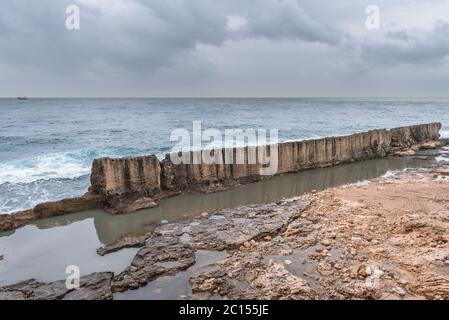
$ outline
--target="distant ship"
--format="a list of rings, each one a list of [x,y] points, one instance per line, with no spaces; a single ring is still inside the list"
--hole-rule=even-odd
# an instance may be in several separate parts
[[[28,100],[28,98],[24,96],[22,97],[17,97],[18,100]]]

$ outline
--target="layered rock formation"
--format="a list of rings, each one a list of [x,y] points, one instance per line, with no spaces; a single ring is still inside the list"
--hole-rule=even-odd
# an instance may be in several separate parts
[[[120,159],[102,158],[94,161],[92,173],[92,191],[105,195],[105,210],[114,213],[126,213],[137,209],[154,206],[160,198],[182,191],[198,191],[211,192],[237,185],[252,182],[267,178],[259,172],[263,167],[260,157],[265,156],[276,162],[274,175],[313,168],[329,166],[347,162],[383,157],[415,148],[426,147],[435,147],[438,141],[441,123],[427,124],[397,128],[389,130],[381,129],[345,136],[282,143],[268,147],[267,155],[263,155],[257,147],[214,150],[217,161],[212,164],[193,160],[202,158],[201,150],[189,152],[183,156],[187,163],[175,164],[169,154],[160,163],[154,156]],[[237,162],[239,155],[243,161]]]
[[[153,155],[141,157],[115,159],[109,158],[96,159],[93,163],[89,192],[83,197],[42,204],[30,210],[10,215],[0,215],[0,231],[13,229],[34,219],[103,207],[109,213],[120,214],[156,206],[160,199],[184,191],[196,191],[211,192],[237,185],[257,181],[269,177],[260,173],[268,165],[262,165],[268,157],[271,161],[268,166],[275,167],[275,174],[279,174],[320,167],[330,166],[342,163],[395,155],[407,155],[420,148],[431,148],[439,145],[439,137],[440,123],[426,124],[389,129],[381,129],[345,136],[282,143],[270,146],[265,154],[255,147],[213,150],[215,158],[222,160],[211,164],[204,163],[194,164],[185,163],[174,164],[169,154],[161,162]],[[201,152],[195,151],[182,155],[188,159],[201,159]],[[238,163],[237,158],[243,160]]]
[[[105,199],[105,209],[112,213],[122,213],[134,211],[156,205],[155,201],[161,193],[161,185],[160,181],[161,173],[159,160],[153,155],[141,157],[116,159],[106,158],[95,159],[92,167],[90,191],[95,194],[103,195]]]
[[[51,283],[43,283],[39,282],[34,279],[27,280],[16,284],[0,288],[0,300],[108,300],[112,299],[111,281],[113,276],[113,272],[102,272],[98,273],[94,273],[80,278],[80,287],[77,289],[68,289],[66,286],[65,280],[56,281]]]
[[[64,199],[58,201],[41,203],[36,206],[32,209],[23,211],[16,212],[12,214],[6,214],[0,215],[0,231],[12,230],[35,220],[48,217],[68,214],[102,207],[104,202],[104,196],[99,194],[88,192],[84,196]]]

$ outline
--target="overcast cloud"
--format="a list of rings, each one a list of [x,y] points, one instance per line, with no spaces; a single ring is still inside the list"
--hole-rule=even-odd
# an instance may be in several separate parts
[[[418,0],[340,1],[302,0],[1,0],[0,5],[0,96],[300,96],[446,96],[449,84],[449,0],[422,1]],[[65,28],[66,5],[78,4],[81,15],[81,30],[69,30]],[[366,7],[373,4],[380,8],[380,30],[369,30],[365,27]]]

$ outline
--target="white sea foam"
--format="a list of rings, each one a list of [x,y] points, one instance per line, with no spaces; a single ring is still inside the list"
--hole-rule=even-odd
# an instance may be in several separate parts
[[[449,130],[440,130],[440,134],[441,138],[449,139],[447,138],[449,138]]]
[[[64,153],[56,153],[39,156],[27,159],[12,161],[0,164],[0,184],[9,183],[11,184],[28,183],[41,180],[60,179],[74,179],[80,177],[89,173],[91,160],[88,153],[82,152],[68,152]]]

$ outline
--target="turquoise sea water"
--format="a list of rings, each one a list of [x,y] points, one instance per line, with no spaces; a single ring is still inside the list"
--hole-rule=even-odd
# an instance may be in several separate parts
[[[0,214],[30,208],[40,202],[83,194],[87,190],[92,159],[102,156],[122,157],[153,153],[161,157],[173,147],[174,143],[170,141],[170,133],[177,128],[192,129],[192,121],[202,121],[202,129],[213,128],[223,131],[228,128],[252,128],[279,129],[279,140],[296,140],[346,134],[377,128],[385,128],[436,121],[443,122],[443,136],[449,134],[449,98],[263,98],[237,98],[197,99],[193,98],[103,99],[41,99],[0,99]]]

